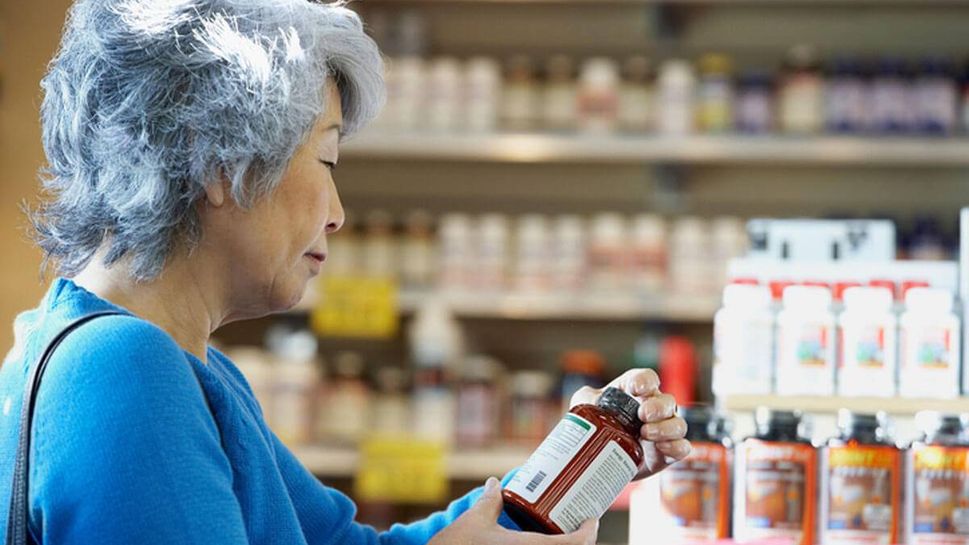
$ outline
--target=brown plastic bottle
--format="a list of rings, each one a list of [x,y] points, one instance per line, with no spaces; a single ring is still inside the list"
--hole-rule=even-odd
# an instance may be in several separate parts
[[[642,423],[638,417],[639,401],[619,389],[608,387],[595,405],[583,404],[572,408],[519,470],[503,491],[504,510],[523,530],[548,534],[559,534],[573,532],[587,519],[598,519],[639,471],[645,457],[639,440]]]

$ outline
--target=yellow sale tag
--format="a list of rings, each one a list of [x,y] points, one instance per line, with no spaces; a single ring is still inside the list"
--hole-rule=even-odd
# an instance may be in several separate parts
[[[399,321],[397,284],[393,279],[357,277],[334,276],[322,278],[322,295],[320,303],[312,310],[311,323],[314,330],[321,335],[328,336],[367,338],[390,338],[396,335]]]
[[[355,494],[359,500],[414,503],[439,503],[447,499],[448,485],[446,470],[445,449],[441,443],[402,438],[369,439],[361,445],[361,459],[355,482]]]

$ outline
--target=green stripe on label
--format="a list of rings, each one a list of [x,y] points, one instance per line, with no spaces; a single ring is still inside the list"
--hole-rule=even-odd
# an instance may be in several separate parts
[[[567,419],[587,430],[591,430],[591,424],[583,419],[572,414],[566,414],[565,417]]]

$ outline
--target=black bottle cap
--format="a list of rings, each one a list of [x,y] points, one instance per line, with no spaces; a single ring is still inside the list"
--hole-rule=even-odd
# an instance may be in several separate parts
[[[620,389],[613,387],[609,387],[603,393],[597,402],[597,406],[615,415],[623,424],[626,428],[633,429],[637,429],[643,425],[638,416],[638,412],[640,407],[640,402]]]

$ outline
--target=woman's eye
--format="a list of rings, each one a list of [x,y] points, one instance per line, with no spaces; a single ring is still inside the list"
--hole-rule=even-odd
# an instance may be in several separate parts
[[[322,163],[331,171],[335,171],[337,166],[336,162],[324,160],[321,160],[321,164]]]

